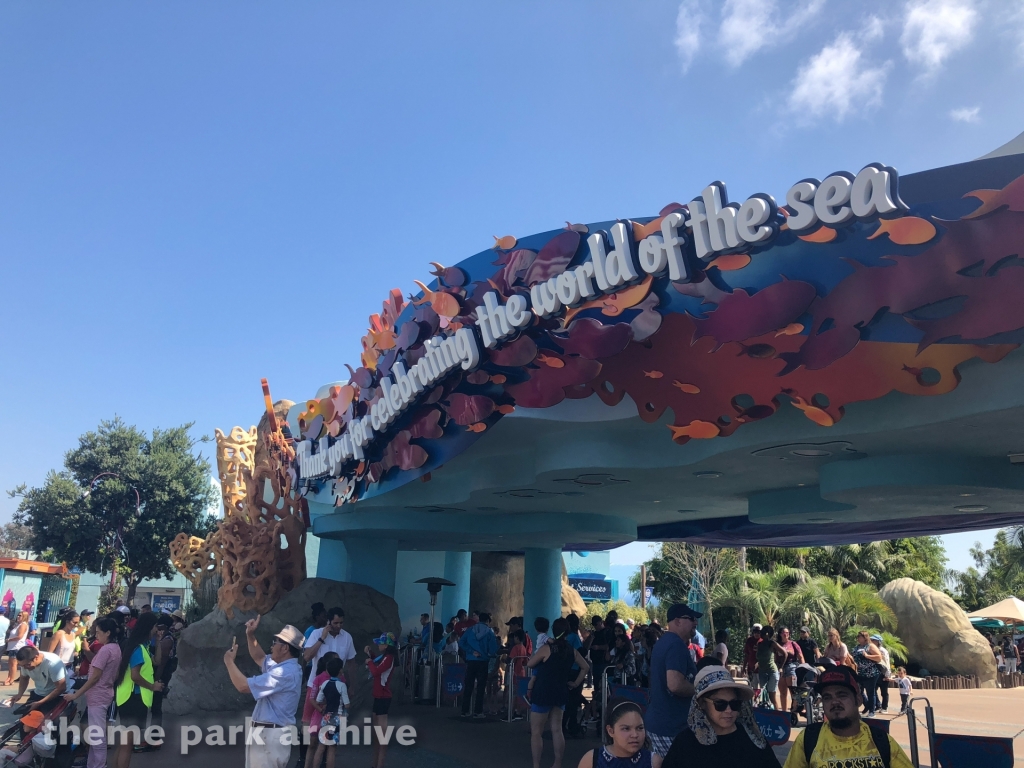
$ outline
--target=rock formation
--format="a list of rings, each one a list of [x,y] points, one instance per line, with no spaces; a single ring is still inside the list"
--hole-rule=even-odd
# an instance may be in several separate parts
[[[322,602],[328,607],[340,606],[345,612],[345,630],[352,635],[357,654],[356,660],[346,667],[346,678],[354,712],[370,714],[372,685],[363,663],[366,657],[362,649],[384,630],[400,635],[401,627],[397,602],[367,586],[324,579],[307,579],[283,596],[274,608],[261,618],[257,638],[265,652],[269,650],[271,638],[287,623],[304,631],[310,624],[310,606],[315,602]],[[224,652],[230,647],[232,636],[239,642],[238,666],[248,677],[259,672],[247,653],[244,625],[247,620],[255,617],[256,613],[236,611],[234,619],[218,608],[209,615],[184,630],[178,645],[179,666],[172,679],[164,707],[169,712],[180,715],[202,711],[251,710],[254,705],[253,696],[238,693],[230,682],[223,663]],[[404,680],[397,668],[391,686],[397,698],[404,689]]]
[[[879,595],[894,612],[898,620],[897,633],[906,645],[911,660],[928,669],[932,674],[947,675],[976,675],[982,687],[994,687],[997,672],[993,655],[986,640],[971,625],[964,611],[949,596],[913,579],[901,578],[885,584]]]
[[[487,610],[502,628],[511,617],[522,615],[524,602],[524,557],[520,555],[491,552],[473,552],[472,557],[470,588],[470,603],[473,610]]]
[[[522,615],[524,606],[524,556],[504,553],[481,552],[472,554],[470,601],[473,609],[486,610],[502,625],[511,617]],[[583,618],[587,612],[586,606],[578,592],[569,585],[566,569],[563,561],[561,583],[561,613],[563,617],[572,612]]]
[[[561,615],[566,618],[571,612],[582,618],[587,615],[587,608],[579,593],[575,589],[570,586],[566,567],[563,560],[562,565],[561,607],[562,605]]]

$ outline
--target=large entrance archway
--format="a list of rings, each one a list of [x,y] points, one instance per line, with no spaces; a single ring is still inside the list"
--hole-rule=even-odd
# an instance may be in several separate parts
[[[656,216],[581,224],[526,237],[498,237],[492,247],[451,266],[433,263],[433,280],[411,298],[393,290],[365,336],[361,364],[290,411],[287,422],[299,446],[298,475],[308,489],[314,532],[321,540],[318,575],[361,581],[393,595],[399,552],[444,552],[445,574],[468,587],[469,551],[527,551],[527,603],[548,615],[557,613],[553,554],[567,548],[600,549],[631,541],[685,539],[713,545],[837,543],[1000,526],[1024,521],[1023,358],[1018,350],[1024,328],[1024,155],[1013,154],[902,176],[883,164],[798,183],[732,203],[720,181],[692,191],[690,203],[669,203]]]

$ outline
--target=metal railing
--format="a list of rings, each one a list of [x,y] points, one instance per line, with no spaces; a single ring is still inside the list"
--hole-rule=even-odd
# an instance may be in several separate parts
[[[509,659],[505,672],[506,702],[506,722],[513,723],[516,694],[515,659]]]
[[[444,671],[443,653],[435,655],[434,664],[436,668],[435,675],[435,708],[441,708],[443,675]]]
[[[602,684],[601,689],[601,726],[600,735],[602,739],[604,738],[606,723],[606,718],[607,706],[609,699],[609,672],[614,674],[616,670],[613,666],[608,666],[602,671],[601,680]],[[619,685],[626,685],[626,674],[624,670],[619,671]]]
[[[938,768],[937,757],[935,746],[935,731],[934,712],[928,697],[915,697],[908,700],[907,710],[911,765],[916,767],[920,765],[919,756],[919,745],[917,733],[917,721],[913,706],[915,701],[926,701],[925,712],[925,717],[931,768]]]

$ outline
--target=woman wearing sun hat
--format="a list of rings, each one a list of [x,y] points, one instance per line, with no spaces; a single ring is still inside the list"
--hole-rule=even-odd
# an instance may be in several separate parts
[[[377,647],[376,653],[369,645],[364,648],[367,658],[365,662],[373,680],[373,697],[372,718],[373,732],[375,736],[371,761],[371,768],[383,768],[386,752],[386,744],[381,744],[377,735],[387,732],[388,714],[392,697],[392,693],[388,685],[395,666],[397,655],[397,644],[393,633],[387,631],[372,641]]]
[[[766,742],[754,718],[752,706],[753,691],[747,683],[735,680],[724,667],[713,665],[700,670],[694,680],[694,692],[688,717],[688,728],[678,734],[662,764],[662,768],[682,768],[714,766],[718,768],[780,768],[780,764],[772,749]]]

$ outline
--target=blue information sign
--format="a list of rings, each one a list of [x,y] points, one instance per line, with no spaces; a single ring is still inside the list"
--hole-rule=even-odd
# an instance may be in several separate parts
[[[588,601],[608,601],[612,599],[611,582],[604,580],[581,578],[574,578],[570,575],[569,580],[570,586],[578,592],[583,600]]]
[[[791,730],[790,713],[758,708],[754,708],[755,719],[763,735],[770,745],[777,746],[788,742]]]
[[[442,695],[447,700],[453,699],[461,694],[464,688],[466,672],[467,666],[463,663],[457,663],[444,666],[442,680]]]

